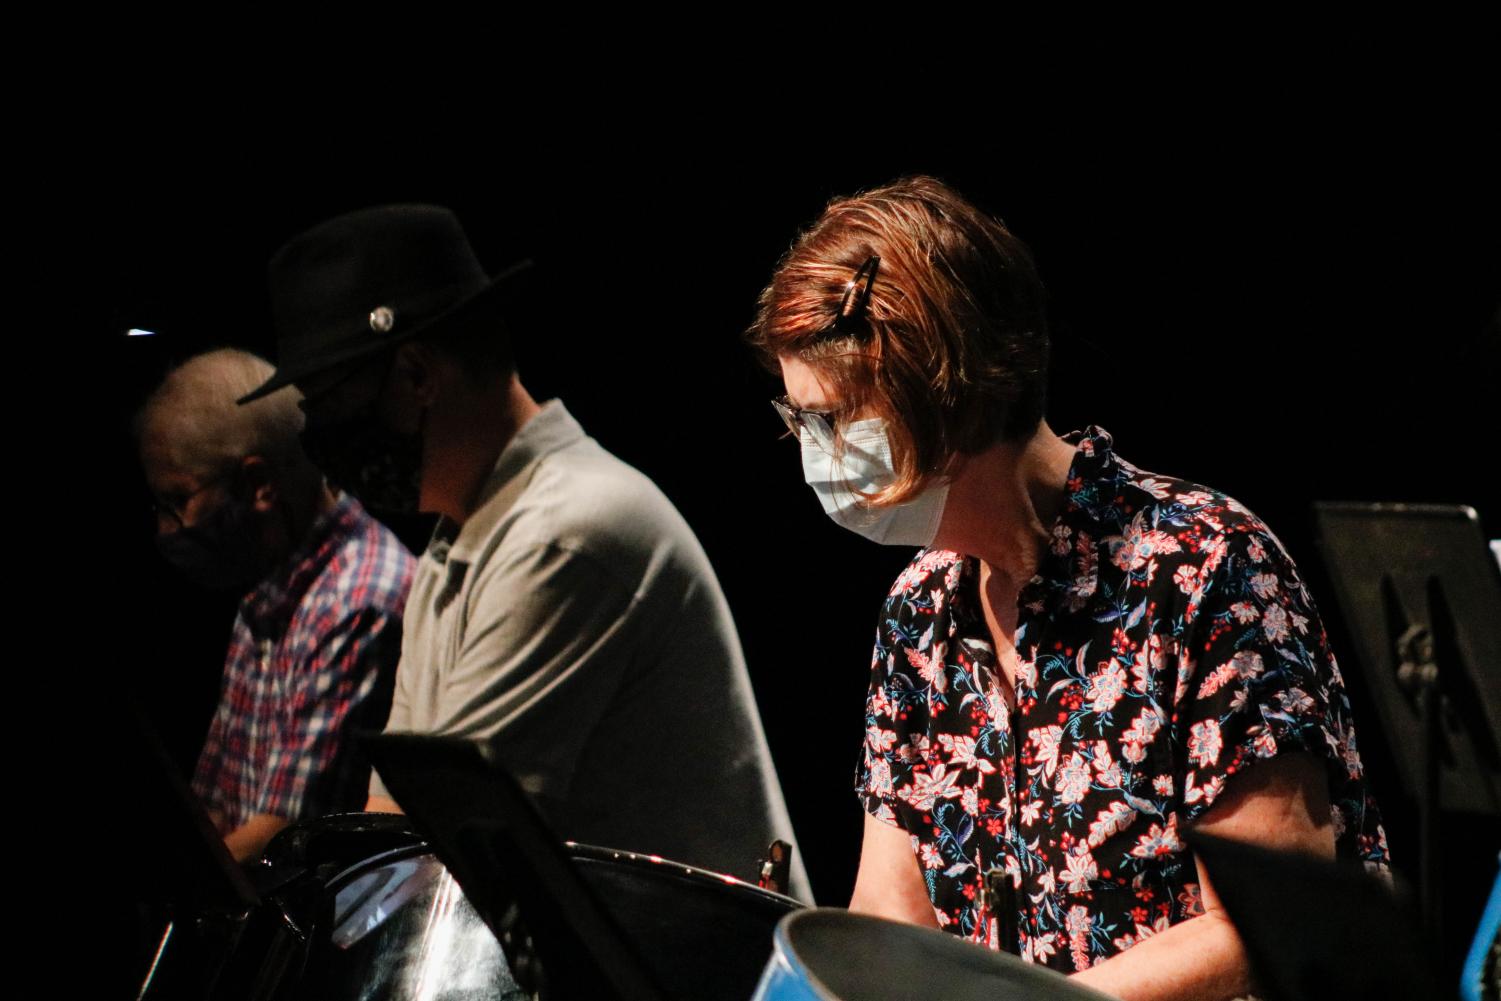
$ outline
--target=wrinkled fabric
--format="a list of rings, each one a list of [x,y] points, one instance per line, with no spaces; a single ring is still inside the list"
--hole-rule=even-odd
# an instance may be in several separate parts
[[[1385,836],[1362,769],[1345,687],[1314,605],[1289,556],[1265,525],[1237,501],[1208,488],[1141,471],[1113,454],[1110,435],[1094,427],[1066,438],[1078,448],[1067,479],[1067,500],[1038,573],[1019,593],[1015,644],[1020,663],[1011,711],[980,602],[977,562],[943,550],[921,551],[898,578],[881,613],[857,789],[867,812],[908,832],[939,923],[945,930],[1068,973],[1084,969],[1202,911],[1195,861],[1180,835],[1217,800],[1235,774],[1284,752],[1306,751],[1325,762],[1339,855],[1385,872],[1389,864]]]
[[[396,537],[346,495],[316,522],[298,551],[241,600],[233,628],[218,705],[196,766],[192,789],[205,806],[222,815],[221,833],[228,833],[259,813],[292,820],[363,807],[370,768],[351,738],[354,728],[377,729],[386,719],[401,640],[401,617],[415,562]]]

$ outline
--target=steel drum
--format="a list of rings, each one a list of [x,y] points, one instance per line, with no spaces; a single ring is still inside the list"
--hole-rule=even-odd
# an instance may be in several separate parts
[[[518,1001],[527,996],[516,981],[500,943],[465,898],[453,877],[422,845],[385,852],[339,875],[326,889],[332,909],[316,940],[294,996],[342,1001],[374,1001],[378,999],[430,999],[434,1001]]]
[[[265,893],[265,908],[276,915],[278,927],[244,996],[271,1001],[375,1001],[477,1001],[481,999],[565,998],[546,989],[546,975],[531,949],[523,914],[512,906],[499,941],[465,898],[454,879],[400,817],[352,813],[290,827],[268,850],[266,861],[275,888]],[[658,858],[571,843],[566,848],[579,870],[669,998],[749,998],[771,952],[776,923],[802,904],[738,880]]]
[[[948,1001],[1108,1001],[1108,996],[1076,984],[1055,971],[1026,962],[1011,954],[996,952],[942,932],[835,909],[805,909],[784,918],[775,931],[775,947],[752,1001],[906,1001],[921,997],[938,997]]]

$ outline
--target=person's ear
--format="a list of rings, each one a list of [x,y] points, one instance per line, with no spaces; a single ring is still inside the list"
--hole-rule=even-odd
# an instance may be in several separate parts
[[[261,514],[268,513],[274,509],[279,499],[279,492],[270,463],[263,456],[251,455],[241,460],[240,473],[252,510]]]
[[[421,341],[410,341],[401,345],[397,350],[393,364],[392,377],[402,395],[413,399],[423,407],[431,406],[437,397],[437,380],[438,368],[432,349]]]

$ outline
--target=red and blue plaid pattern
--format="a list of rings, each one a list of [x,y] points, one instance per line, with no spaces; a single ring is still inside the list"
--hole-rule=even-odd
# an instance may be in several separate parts
[[[400,646],[401,618],[415,563],[403,544],[346,494],[315,525],[301,549],[242,600],[233,629],[218,705],[195,770],[192,789],[206,807],[222,816],[221,829],[226,834],[259,813],[294,819],[362,807],[370,768],[348,737],[352,729],[381,729],[388,714]]]

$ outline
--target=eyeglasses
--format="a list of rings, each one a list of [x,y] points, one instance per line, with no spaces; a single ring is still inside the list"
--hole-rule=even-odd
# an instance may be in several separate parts
[[[205,481],[193,491],[171,497],[153,498],[150,504],[151,513],[159,526],[164,521],[171,524],[173,532],[181,530],[185,527],[183,515],[191,504],[194,498],[229,479],[232,474],[225,472]]]
[[[802,430],[806,430],[816,443],[826,451],[832,454],[835,450],[835,411],[817,411],[798,407],[791,402],[790,398],[784,395],[770,401],[772,405],[792,435],[800,438]]]

